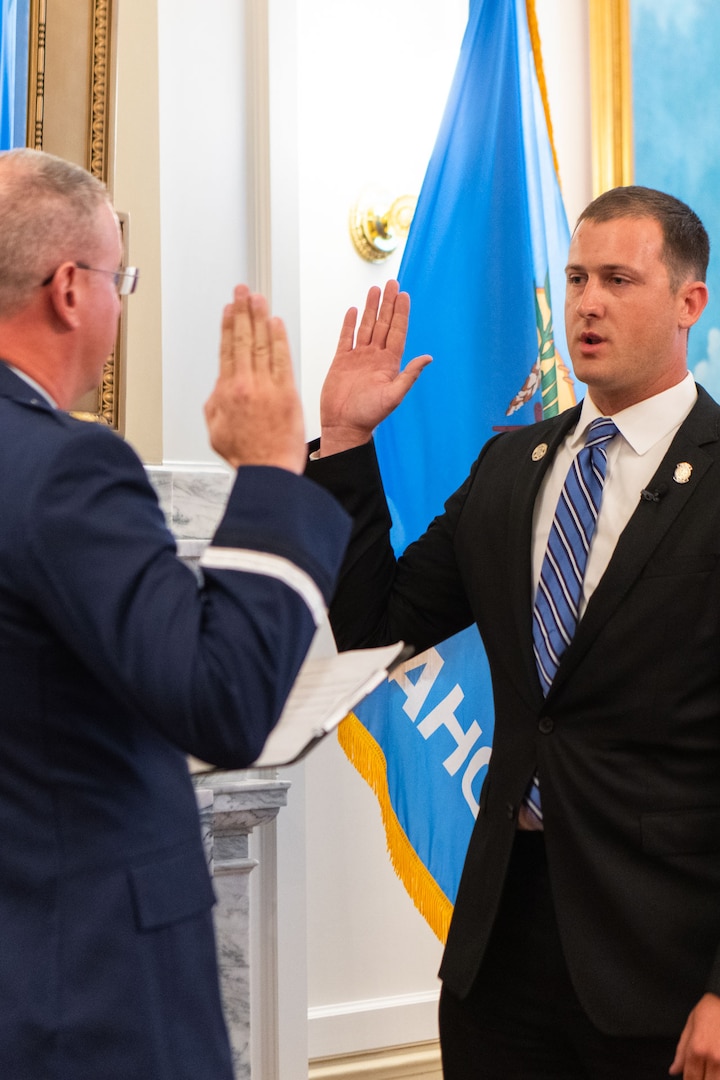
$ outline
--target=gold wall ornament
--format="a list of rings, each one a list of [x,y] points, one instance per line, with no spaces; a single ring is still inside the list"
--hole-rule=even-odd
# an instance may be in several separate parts
[[[631,61],[630,0],[590,0],[589,6],[593,179],[593,195],[597,196],[612,187],[632,184],[634,174]]]
[[[90,158],[88,168],[91,173],[107,183],[109,174],[108,159],[110,116],[109,70],[110,62],[110,0],[94,0],[93,9],[90,124],[89,136]]]
[[[114,136],[112,88],[113,43],[112,38],[113,0],[30,0],[27,132],[25,141],[29,147],[59,156],[82,166],[111,188],[111,159]],[[78,402],[76,415],[103,422],[115,428],[119,427],[119,401],[120,371],[125,344],[125,306],[124,302],[115,346],[105,365],[101,386]],[[127,219],[120,214],[124,245],[127,251]]]
[[[29,25],[28,87],[27,108],[26,142],[28,147],[42,150],[43,142],[45,84],[45,59],[47,0],[30,0]]]
[[[366,189],[351,209],[349,223],[351,239],[358,254],[367,261],[376,262],[384,261],[395,251],[400,241],[406,238],[410,227],[418,199],[410,195],[402,195],[392,200],[388,193],[380,189]]]

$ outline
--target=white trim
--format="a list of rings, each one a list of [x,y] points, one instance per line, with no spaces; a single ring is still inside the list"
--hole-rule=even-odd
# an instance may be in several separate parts
[[[308,1007],[309,1052],[311,1060],[349,1053],[371,1051],[377,1048],[413,1044],[438,1039],[438,1011],[439,989],[423,991],[393,996],[342,1002]]]
[[[326,607],[323,595],[314,580],[304,571],[284,557],[248,549],[208,546],[200,561],[200,567],[213,569],[237,571],[265,575],[282,581],[302,597],[310,610],[316,626],[320,625],[326,617]]]
[[[246,116],[248,149],[246,180],[247,201],[248,257],[251,287],[266,296],[269,308],[273,310],[272,236],[271,131],[269,40],[269,21],[268,0],[257,0],[252,4],[246,5],[245,25],[246,33],[245,63],[247,95],[246,100]]]

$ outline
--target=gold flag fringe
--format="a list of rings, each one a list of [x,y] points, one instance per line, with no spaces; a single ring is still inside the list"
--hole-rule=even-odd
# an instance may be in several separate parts
[[[338,729],[338,740],[348,759],[374,792],[378,801],[385,830],[388,851],[393,868],[419,912],[442,943],[446,940],[453,908],[451,903],[414,850],[393,809],[388,788],[386,758],[380,746],[356,716],[351,713],[343,720]]]
[[[544,110],[549,140],[556,174],[559,182],[559,167],[554,142],[553,129],[551,120],[546,81],[544,71],[538,23],[534,0],[526,0],[526,8],[528,25],[539,88]]]

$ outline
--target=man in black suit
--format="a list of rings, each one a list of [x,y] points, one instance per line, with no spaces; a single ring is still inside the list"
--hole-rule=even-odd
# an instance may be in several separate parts
[[[720,410],[687,371],[687,338],[707,303],[708,234],[689,207],[662,193],[635,186],[606,192],[583,212],[573,235],[567,270],[565,324],[575,375],[589,387],[585,401],[559,417],[494,437],[483,449],[468,478],[421,538],[396,562],[389,541],[389,519],[372,446],[372,431],[402,398],[429,358],[417,358],[401,373],[397,285],[370,292],[354,346],[356,311],[350,311],[323,392],[321,458],[310,463],[309,473],[338,495],[356,522],[331,616],[340,648],[402,638],[422,650],[476,622],[491,665],[496,715],[494,746],[442,963],[441,1038],[446,1080],[657,1078],[670,1072],[690,1080],[720,1078]],[[609,416],[618,431],[606,446],[607,476],[582,584],[577,625],[544,694],[533,648],[533,609],[557,502],[592,420]],[[534,777],[539,780],[540,814],[527,808]]]

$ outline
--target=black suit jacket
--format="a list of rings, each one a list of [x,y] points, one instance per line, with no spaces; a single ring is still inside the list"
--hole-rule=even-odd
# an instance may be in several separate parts
[[[547,855],[559,927],[573,983],[590,1018],[605,1032],[628,1035],[678,1035],[691,1009],[706,990],[720,992],[720,407],[701,389],[697,403],[679,431],[649,487],[660,492],[659,502],[640,499],[566,652],[546,700],[542,695],[532,652],[531,524],[538,488],[561,440],[577,421],[578,407],[552,420],[498,436],[485,446],[469,477],[424,534],[396,564],[388,540],[389,519],[371,446],[311,464],[311,475],[327,485],[355,516],[355,530],[331,616],[341,648],[402,638],[422,650],[476,621],[490,661],[496,713],[493,753],[461,881],[441,971],[442,978],[456,994],[467,994],[477,973],[495,917],[516,828],[518,808],[536,764],[541,778]],[[673,478],[680,462],[692,466],[686,484]],[[548,453],[534,461],[533,449],[544,442]]]

